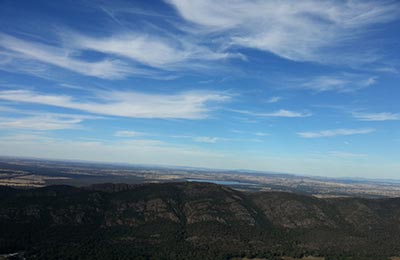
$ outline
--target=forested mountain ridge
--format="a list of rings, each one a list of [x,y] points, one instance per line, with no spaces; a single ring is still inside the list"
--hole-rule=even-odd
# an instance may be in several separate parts
[[[23,252],[28,259],[207,259],[228,259],[241,256],[277,259],[282,256],[318,255],[333,259],[347,259],[343,257],[379,259],[400,254],[400,198],[384,199],[343,198],[323,199],[291,193],[277,192],[264,192],[250,193],[237,191],[224,186],[207,183],[182,182],[175,183],[131,185],[123,184],[105,184],[79,188],[68,186],[51,186],[33,189],[15,189],[0,186],[0,253]]]

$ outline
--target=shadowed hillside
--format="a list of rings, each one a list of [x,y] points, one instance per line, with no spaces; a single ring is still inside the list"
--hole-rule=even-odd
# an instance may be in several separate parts
[[[221,259],[229,259],[235,257],[262,257],[268,259],[277,259],[281,256],[301,257],[305,255],[324,256],[328,259],[346,259],[345,256],[354,256],[348,259],[360,259],[364,256],[377,259],[400,254],[400,199],[365,199],[351,198],[323,199],[290,193],[276,192],[245,193],[222,186],[207,183],[167,183],[137,185],[117,184],[104,184],[81,188],[66,186],[50,186],[42,188],[23,190],[0,187],[0,253],[23,252],[28,259]]]

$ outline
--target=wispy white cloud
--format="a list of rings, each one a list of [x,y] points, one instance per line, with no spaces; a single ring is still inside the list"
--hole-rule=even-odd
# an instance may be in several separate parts
[[[248,132],[246,131],[244,131],[236,129],[231,129],[230,132],[237,134],[243,134]]]
[[[314,0],[298,1],[251,1],[239,0],[234,2],[227,0],[216,1],[208,0],[195,0],[191,1],[181,0],[164,0],[173,6],[184,19],[200,27],[191,29],[202,32],[221,33],[230,44],[267,51],[287,59],[299,61],[336,62],[340,60],[336,55],[332,55],[335,47],[342,46],[347,42],[360,37],[368,26],[393,20],[397,16],[398,3],[391,1],[318,1]],[[349,61],[349,55],[355,53],[349,53],[344,58],[340,57],[341,61]],[[364,57],[366,61],[372,57]],[[358,60],[364,58],[358,56]]]
[[[220,136],[219,137],[213,136],[206,136],[186,135],[164,135],[160,134],[157,136],[184,139],[190,140],[195,143],[206,143],[213,144],[222,142],[229,143],[238,143],[236,142],[245,143],[255,142],[259,143],[264,141],[256,138],[231,138]],[[264,134],[265,133],[261,133],[258,135],[255,133],[249,133],[252,135],[263,136],[260,134]]]
[[[253,135],[260,137],[270,136],[272,134],[265,132],[260,132],[262,131],[258,132],[246,131],[241,130],[233,129],[229,131],[236,134],[240,134]]]
[[[41,133],[24,133],[20,134],[14,134],[3,136],[0,137],[0,142],[3,141],[10,141],[14,142],[23,143],[27,141],[37,141],[39,142],[44,141],[48,141],[52,140],[51,138],[47,137]]]
[[[85,75],[109,79],[122,78],[129,74],[145,74],[145,70],[138,69],[128,65],[116,59],[106,59],[95,62],[90,62],[77,58],[77,53],[70,49],[26,40],[22,40],[5,34],[0,34],[0,47],[8,51],[8,57],[13,60],[33,60],[63,68],[75,72]]]
[[[244,110],[231,110],[234,112],[260,117],[280,117],[293,118],[304,117],[308,117],[312,115],[310,112],[301,112],[288,110],[282,109],[273,112],[263,113],[250,111]]]
[[[379,67],[375,69],[375,71],[389,73],[394,74],[398,74],[396,75],[400,74],[400,70],[398,69],[394,66],[393,65],[391,66],[386,65],[386,66]]]
[[[0,70],[5,71],[12,73],[17,73],[29,75],[36,77],[42,78],[48,80],[56,81],[60,79],[59,77],[60,75],[55,70],[51,70],[51,65],[45,64],[41,62],[35,60],[29,59],[20,54],[6,50],[0,52],[0,60],[5,61],[0,63]]]
[[[267,103],[275,103],[279,102],[282,98],[278,96],[274,96],[272,97],[267,100]]]
[[[170,15],[153,10],[149,9],[140,8],[135,6],[130,5],[123,2],[118,2],[117,5],[114,1],[113,3],[114,4],[105,6],[106,5],[101,5],[95,6],[99,8],[118,24],[123,26],[125,24],[124,23],[120,21],[122,20],[117,18],[120,14],[137,15],[153,17],[160,18],[176,19],[176,17],[172,15]]]
[[[0,117],[1,122],[0,123],[0,128],[21,129],[26,129],[44,131],[52,130],[73,129],[79,128],[80,126],[79,124],[82,122],[84,117],[71,115],[70,116],[62,115],[58,116],[48,114],[50,115],[40,115],[27,117],[15,118]]]
[[[120,130],[122,131],[119,131],[115,132],[114,136],[119,137],[134,137],[141,136],[145,135],[145,133],[134,131]]]
[[[355,112],[351,114],[353,115],[353,117],[361,121],[391,121],[400,120],[400,114],[398,113],[380,112],[382,113],[361,113]]]
[[[66,95],[59,95],[43,94],[25,90],[10,90],[8,91],[0,91],[0,99],[4,100],[27,103],[37,104],[74,109],[96,114],[137,118],[163,118],[186,119],[199,119],[207,117],[212,108],[210,103],[219,103],[227,101],[230,99],[229,95],[215,92],[186,92],[174,94],[152,94],[136,92],[99,92],[94,101],[82,100]]]
[[[3,113],[15,112],[19,112],[19,110],[12,107],[6,106],[4,106],[0,105],[0,112]]]
[[[195,137],[192,139],[196,142],[205,143],[215,143],[221,139],[217,137],[216,137],[198,136],[200,137]]]
[[[363,128],[361,129],[340,129],[326,130],[315,132],[302,132],[296,133],[300,136],[304,138],[316,138],[327,137],[344,136],[355,135],[364,134],[368,134],[376,131],[372,128]]]
[[[165,36],[153,33],[126,32],[108,36],[96,37],[73,32],[64,31],[59,33],[62,40],[52,45],[30,40],[22,39],[0,33],[0,46],[5,52],[0,54],[4,61],[0,63],[1,68],[6,70],[11,65],[21,72],[39,75],[43,74],[42,69],[47,70],[41,64],[51,65],[89,76],[107,79],[120,79],[132,75],[146,77],[152,76],[157,77],[163,77],[162,71],[170,71],[207,70],[207,62],[232,58],[244,58],[243,54],[224,51],[219,48],[214,50],[207,46],[198,44],[196,40],[190,39],[184,36]],[[83,58],[84,51],[95,51],[106,55],[104,59],[97,61],[88,61]],[[30,60],[40,64],[29,64]]]
[[[241,57],[243,55],[226,52],[214,51],[207,47],[197,44],[193,41],[186,40],[184,36],[178,37],[164,37],[160,35],[129,33],[100,38],[91,37],[72,33],[69,37],[70,44],[75,48],[79,50],[92,50],[104,53],[110,55],[116,55],[120,57],[129,59],[144,65],[165,70],[182,69],[191,69],[186,65],[190,62],[194,68],[197,62],[211,61],[225,59],[233,57]]]
[[[148,77],[156,75],[162,78],[161,71],[172,71],[205,70],[216,67],[216,62],[210,67],[210,62],[233,58],[245,59],[245,56],[237,52],[236,46],[256,49],[273,53],[281,57],[298,61],[309,61],[328,62],[333,59],[349,63],[352,59],[350,53],[339,56],[331,53],[337,48],[343,53],[342,43],[359,37],[368,26],[393,20],[399,7],[397,3],[384,1],[377,2],[365,1],[317,1],[313,0],[299,1],[227,1],[196,0],[188,2],[184,0],[166,0],[166,2],[174,6],[180,15],[189,22],[181,27],[175,23],[178,28],[164,32],[160,29],[136,31],[126,30],[111,32],[103,32],[102,36],[72,32],[64,29],[57,37],[63,40],[44,43],[40,38],[34,35],[25,35],[24,39],[0,33],[0,51],[5,52],[1,54],[0,69],[7,69],[7,64],[11,64],[22,72],[43,75],[47,69],[28,63],[31,61],[61,68],[88,76],[109,79],[119,79],[131,75]],[[115,14],[123,12],[138,12],[135,8],[116,9],[100,6],[105,13],[124,28]],[[101,52],[106,58],[96,61],[90,61],[84,58],[85,51]],[[377,55],[369,54],[365,57],[356,53],[357,61],[374,61]],[[374,53],[365,51],[363,53]]]
[[[359,75],[347,74],[342,75],[332,76],[319,76],[310,80],[308,80],[300,85],[301,88],[313,90],[318,92],[333,91],[341,93],[350,92],[356,91],[370,86],[375,84],[378,78],[374,77],[363,77]]]
[[[264,132],[258,132],[254,133],[254,135],[262,137],[264,136],[268,136],[271,134]]]
[[[201,136],[189,135],[181,135],[177,134],[179,135],[161,135],[161,136],[174,138],[181,139],[188,139],[194,142],[199,143],[216,143],[220,141],[226,141],[230,139],[218,137]]]
[[[329,154],[330,156],[334,156],[335,157],[347,159],[360,158],[365,158],[369,156],[367,154],[355,153],[351,152],[337,151],[330,151]]]

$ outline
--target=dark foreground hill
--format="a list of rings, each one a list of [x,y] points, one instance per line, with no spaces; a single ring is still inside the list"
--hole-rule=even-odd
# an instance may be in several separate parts
[[[279,256],[289,256],[300,257],[304,255],[324,256],[328,259],[386,259],[390,256],[400,255],[400,199],[365,199],[355,198],[321,199],[295,194],[278,192],[244,193],[219,185],[204,183],[167,183],[169,184],[121,185],[106,184],[82,188],[66,186],[54,186],[25,190],[0,187],[0,254],[22,252],[27,259],[230,259],[234,257],[262,257],[266,259],[280,259]]]

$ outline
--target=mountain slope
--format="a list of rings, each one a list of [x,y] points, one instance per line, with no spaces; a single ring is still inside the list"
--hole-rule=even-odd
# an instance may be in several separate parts
[[[400,255],[400,199],[381,199],[377,200],[356,198],[322,199],[297,194],[278,192],[245,193],[222,186],[208,183],[166,183],[161,184],[127,185],[104,184],[81,188],[66,186],[52,186],[36,189],[22,190],[0,187],[0,253],[23,251],[28,258],[53,259],[227,259],[234,256],[262,256],[271,259],[280,255],[300,256],[304,254],[322,255],[332,257],[340,253],[346,255],[362,255],[374,257]]]

